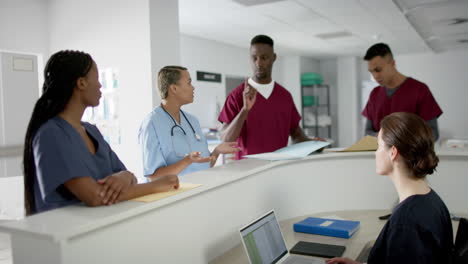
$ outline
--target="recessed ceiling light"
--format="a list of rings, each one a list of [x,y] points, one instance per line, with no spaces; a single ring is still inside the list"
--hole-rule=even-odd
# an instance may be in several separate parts
[[[452,21],[448,24],[451,25],[456,25],[463,24],[468,22],[468,18],[455,18],[450,20]]]
[[[381,40],[382,36],[381,34],[374,34],[373,36],[372,34],[372,38],[374,41],[378,41]]]
[[[233,2],[236,2],[242,5],[247,6],[251,6],[264,4],[276,2],[283,1],[285,0],[233,0]]]
[[[337,32],[333,32],[320,34],[314,35],[317,37],[325,40],[339,38],[348,37],[353,35],[350,32],[346,31],[339,31]]]

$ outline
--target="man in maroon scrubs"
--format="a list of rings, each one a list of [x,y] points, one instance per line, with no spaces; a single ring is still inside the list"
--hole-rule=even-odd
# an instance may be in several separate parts
[[[376,136],[380,128],[380,121],[386,116],[394,112],[408,112],[416,114],[425,120],[431,128],[435,141],[439,136],[437,119],[442,113],[441,109],[434,98],[427,85],[412,78],[405,76],[396,70],[394,58],[389,46],[384,43],[376,43],[368,49],[364,58],[368,63],[368,70],[380,85],[373,89],[370,95],[366,106],[361,114],[367,118],[365,134],[368,135]],[[378,217],[383,220],[388,219],[392,214],[390,214]]]
[[[287,146],[290,134],[294,143],[310,140],[303,132],[299,126],[299,122],[301,118],[296,108],[291,95],[286,89],[274,81],[271,76],[273,63],[276,59],[273,46],[273,41],[270,37],[263,35],[257,35],[251,40],[250,55],[250,60],[253,71],[253,76],[237,87],[230,93],[218,118],[223,124],[221,135],[222,140],[226,142],[237,141],[241,151],[236,153],[236,159],[240,159],[244,155],[275,151],[280,148]]]
[[[412,78],[405,76],[397,71],[391,50],[387,44],[381,43],[377,43],[369,48],[364,58],[368,63],[368,70],[380,85],[373,89],[369,97],[367,104],[361,114],[367,118],[366,129],[365,134],[375,136],[380,129],[380,121],[386,116],[394,112],[408,112],[416,114],[428,122],[432,129],[433,135],[437,141],[439,136],[437,119],[442,113],[441,109],[434,98],[427,85]]]

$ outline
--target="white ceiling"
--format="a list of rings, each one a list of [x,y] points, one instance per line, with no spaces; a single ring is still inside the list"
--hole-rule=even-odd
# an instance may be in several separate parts
[[[468,23],[450,26],[454,18],[468,18],[468,0],[273,0],[179,0],[179,11],[180,29],[182,33],[241,47],[248,47],[252,37],[258,34],[268,34],[275,40],[275,49],[284,54],[293,54],[323,58],[345,55],[363,56],[368,47],[377,42],[387,42],[396,54],[427,52],[432,51],[437,52],[461,48],[468,48],[468,43],[461,40],[468,39]]]

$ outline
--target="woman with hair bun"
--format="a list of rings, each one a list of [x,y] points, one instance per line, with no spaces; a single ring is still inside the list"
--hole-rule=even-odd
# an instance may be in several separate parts
[[[376,159],[376,172],[381,175],[386,175],[392,180],[399,197],[399,204],[395,207],[389,220],[384,227],[371,250],[367,264],[404,263],[449,263],[453,244],[453,234],[450,215],[446,206],[439,196],[426,182],[426,176],[434,172],[439,160],[434,151],[434,142],[431,129],[424,120],[414,114],[398,112],[387,116],[381,122],[381,129],[378,135],[378,148],[375,153]],[[340,263],[352,264],[359,263],[347,258],[334,258],[326,261],[327,264]]]
[[[97,65],[88,53],[66,50],[53,54],[47,62],[44,72],[43,93],[36,103],[28,125],[25,140],[23,157],[25,206],[26,215],[30,215],[48,210],[82,202],[88,206],[110,205],[117,202],[152,193],[170,190],[179,186],[178,177],[174,175],[165,175],[150,183],[142,184],[137,184],[135,176],[130,172],[126,168],[104,139],[96,126],[80,121],[86,108],[97,106],[101,96]]]

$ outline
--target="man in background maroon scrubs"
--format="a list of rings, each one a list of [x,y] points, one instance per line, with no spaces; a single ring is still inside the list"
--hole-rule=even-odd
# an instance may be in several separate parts
[[[368,63],[368,70],[380,85],[373,89],[369,97],[367,104],[361,114],[367,118],[365,133],[367,135],[377,136],[377,134],[380,129],[380,123],[383,118],[388,115],[395,112],[407,112],[415,114],[424,119],[432,129],[432,134],[436,141],[439,137],[438,124],[437,119],[442,113],[441,109],[434,98],[427,85],[412,78],[405,76],[397,71],[394,58],[389,46],[384,43],[376,43],[368,49],[364,58]],[[390,218],[392,214],[389,214],[378,217],[383,220]]]
[[[380,121],[386,116],[394,112],[407,112],[416,114],[427,121],[432,130],[435,141],[439,136],[437,119],[442,113],[441,109],[434,98],[427,85],[410,77],[407,77],[396,70],[394,58],[389,46],[383,43],[377,43],[369,48],[364,58],[368,63],[368,70],[380,85],[373,89],[369,97],[367,104],[361,114],[367,118],[366,129],[365,134],[375,136],[380,129]]]
[[[251,40],[250,55],[250,60],[253,71],[253,76],[238,86],[230,93],[218,118],[223,124],[221,135],[222,140],[226,142],[237,141],[241,151],[236,153],[236,159],[240,159],[244,155],[275,151],[280,148],[287,146],[290,134],[294,143],[310,140],[312,140],[305,136],[302,130],[299,126],[299,122],[301,118],[296,108],[291,95],[286,89],[274,81],[271,76],[273,63],[276,59],[273,46],[273,40],[269,37],[265,35],[257,35]]]

